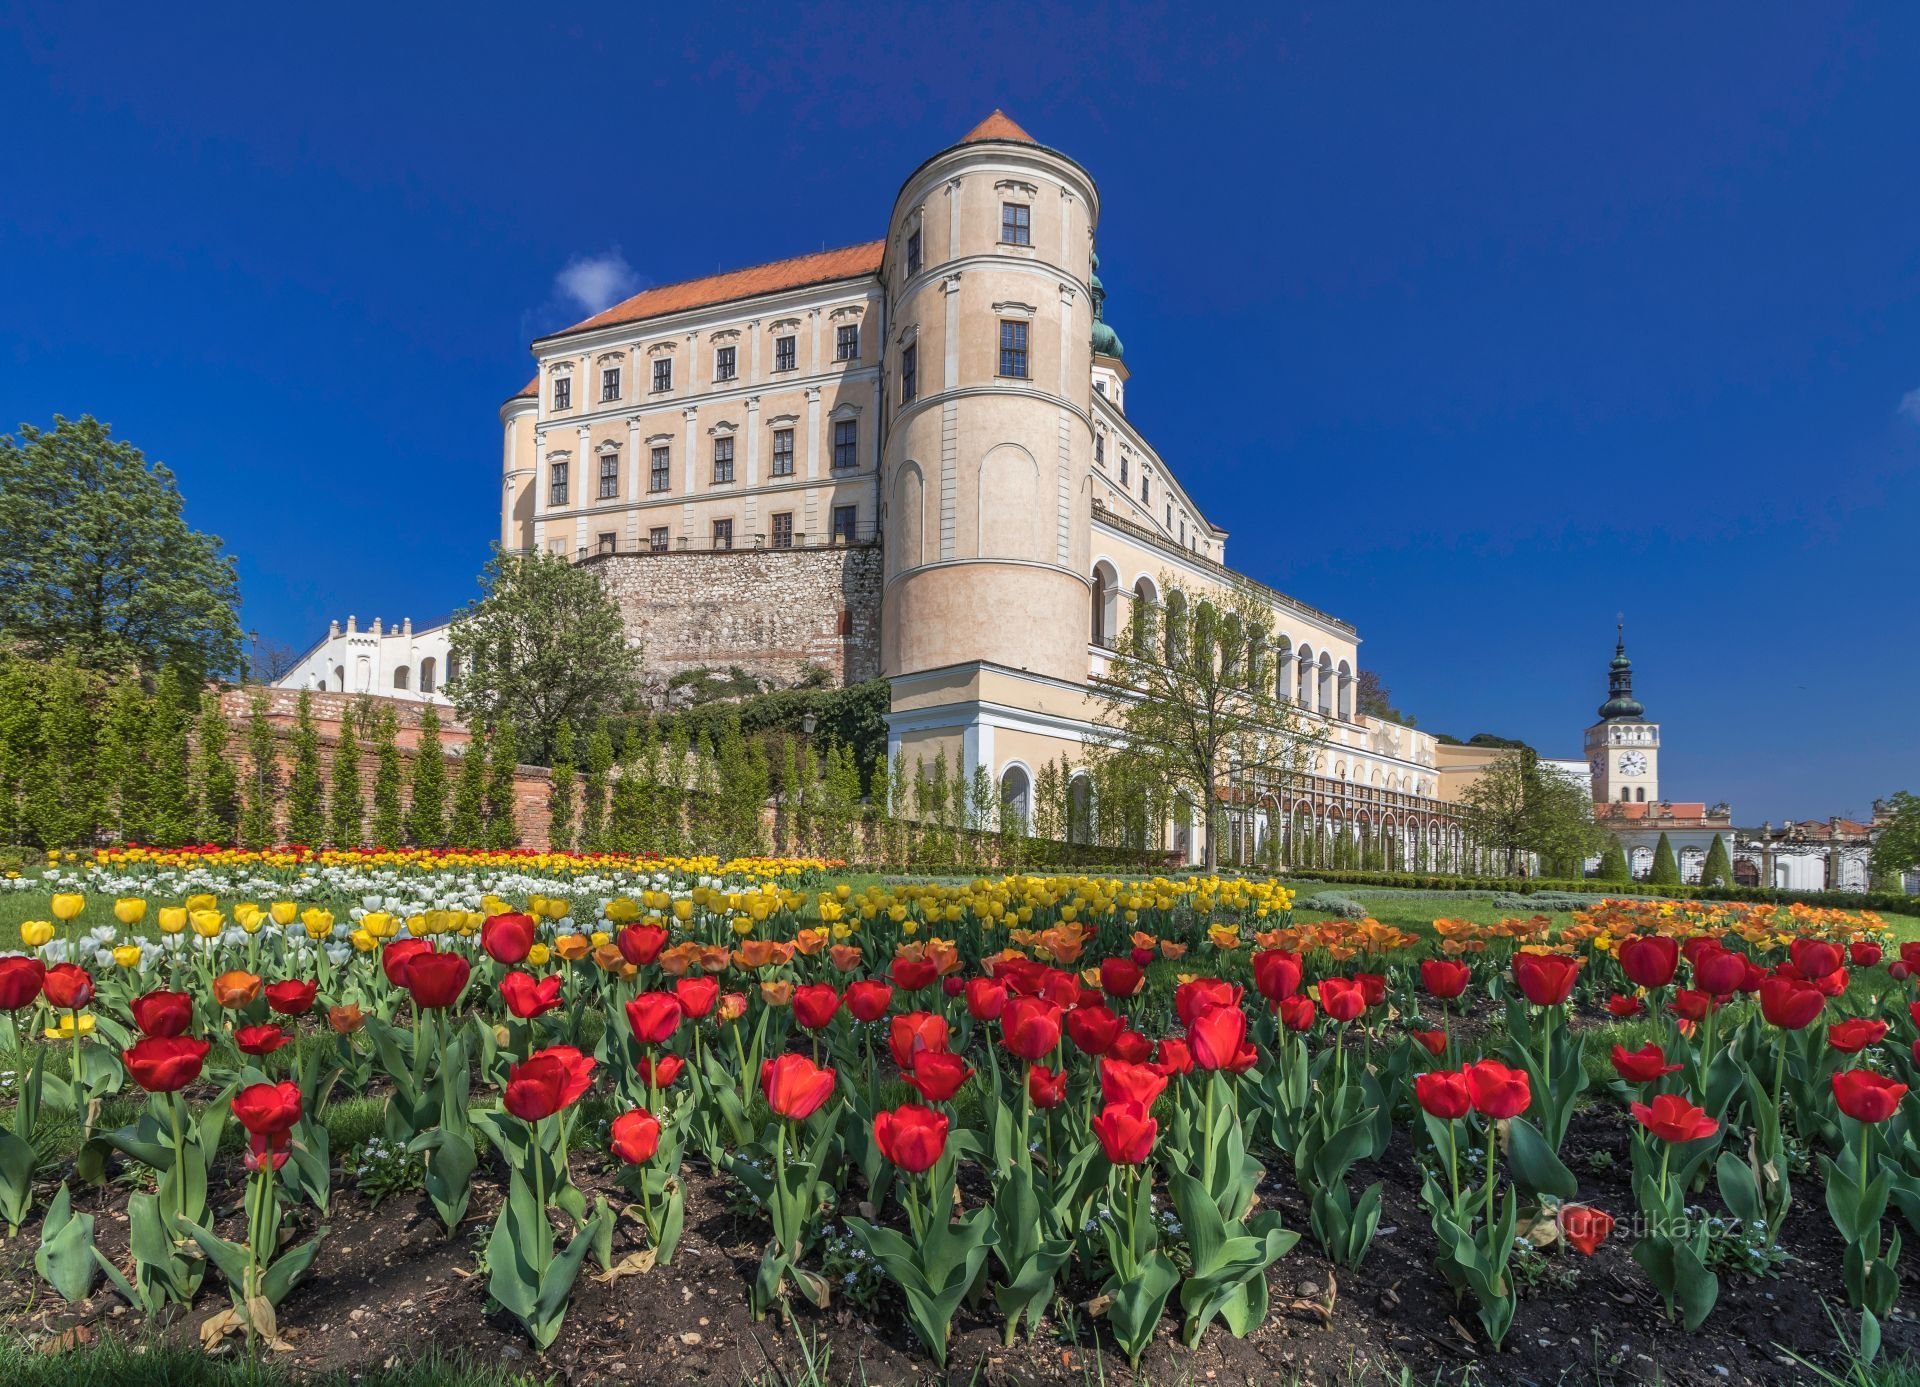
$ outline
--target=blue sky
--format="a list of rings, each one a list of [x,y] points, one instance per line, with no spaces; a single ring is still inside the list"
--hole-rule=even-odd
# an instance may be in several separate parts
[[[1640,696],[1664,726],[1663,788],[1674,798],[1730,799],[1740,821],[1864,813],[1874,795],[1920,786],[1920,640],[1912,553],[1920,502],[1920,9],[1842,5],[1645,7],[1279,6],[1204,17],[1189,7],[729,7],[209,6],[184,9],[0,4],[0,427],[92,411],[178,471],[194,523],[222,535],[240,559],[247,625],[302,648],[336,615],[438,618],[468,599],[497,523],[500,401],[530,377],[527,341],[580,316],[587,297],[876,237],[904,175],[997,106],[1091,168],[1103,191],[1102,272],[1134,375],[1128,408],[1230,538],[1235,566],[1353,621],[1401,706],[1438,731],[1497,731],[1569,755],[1602,697],[1616,611],[1626,613]]]

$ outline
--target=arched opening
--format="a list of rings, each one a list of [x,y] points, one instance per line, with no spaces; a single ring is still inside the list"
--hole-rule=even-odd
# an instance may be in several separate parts
[[[1218,665],[1221,682],[1229,688],[1242,682],[1245,644],[1241,619],[1236,613],[1228,612],[1218,615],[1215,624],[1218,649]]]
[[[1277,639],[1274,654],[1274,679],[1273,696],[1280,702],[1290,701],[1294,674],[1294,664],[1290,639],[1282,634]]]
[[[1636,802],[1643,803],[1645,802],[1646,795],[1644,787],[1635,787],[1634,793]]]
[[[434,658],[430,656],[422,658],[419,668],[419,691],[424,694],[433,694],[436,690],[435,680],[436,672],[436,663]]]
[[[1324,716],[1331,716],[1334,710],[1334,669],[1330,654],[1324,652],[1319,656],[1318,673],[1318,691],[1317,695],[1318,711]]]
[[[1353,676],[1348,662],[1342,660],[1339,664],[1337,674],[1337,706],[1339,719],[1351,721],[1353,717]]]
[[[1117,635],[1118,576],[1112,565],[1103,560],[1094,567],[1092,578],[1091,605],[1091,640],[1094,645],[1109,649],[1115,648]]]
[[[1152,649],[1158,601],[1157,592],[1149,579],[1142,577],[1134,584],[1131,617],[1134,647],[1137,654],[1144,655]]]
[[[1030,832],[1032,783],[1027,771],[1022,765],[1011,765],[1004,771],[1000,784],[1001,824],[1006,830],[1023,834]]]
[[[1267,637],[1264,630],[1255,630],[1248,641],[1246,672],[1246,686],[1249,690],[1264,691],[1267,681]]]
[[[1310,646],[1302,645],[1297,656],[1297,679],[1295,701],[1301,708],[1309,708],[1312,702],[1313,656]]]
[[[1187,634],[1187,602],[1183,593],[1177,590],[1168,594],[1165,605],[1166,617],[1166,658],[1169,665],[1178,665],[1185,657]]]
[[[397,691],[407,691],[409,686],[409,671],[406,665],[398,665],[393,672],[393,688]]]
[[[334,672],[334,680],[336,689],[342,692],[348,691],[346,676],[344,666],[336,665]]]

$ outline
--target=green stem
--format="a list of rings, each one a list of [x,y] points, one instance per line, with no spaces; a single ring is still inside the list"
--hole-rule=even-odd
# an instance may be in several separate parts
[[[543,1278],[552,1258],[551,1227],[548,1217],[545,1185],[544,1154],[540,1137],[540,1123],[536,1120],[532,1125],[532,1139],[529,1157],[533,1173],[536,1217],[541,1224],[544,1235],[538,1239],[534,1250],[538,1263],[536,1271]]]
[[[1496,1179],[1497,1137],[1497,1124],[1490,1118],[1487,1124],[1487,1164],[1484,1194],[1484,1207],[1486,1226],[1491,1229],[1494,1222],[1494,1202]]]
[[[1211,1198],[1213,1191],[1214,1142],[1213,1137],[1215,1077],[1210,1073],[1206,1082],[1205,1113],[1203,1132],[1203,1187]]]
[[[186,1181],[183,1167],[185,1162],[183,1123],[184,1096],[177,1091],[170,1096],[172,1130],[174,1141],[174,1175],[176,1187],[176,1217],[183,1221],[186,1216]]]

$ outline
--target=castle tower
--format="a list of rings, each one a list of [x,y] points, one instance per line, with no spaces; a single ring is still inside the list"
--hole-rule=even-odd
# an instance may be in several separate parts
[[[1593,795],[1595,803],[1659,803],[1658,764],[1660,724],[1647,720],[1643,704],[1633,697],[1631,663],[1625,653],[1623,624],[1618,630],[1615,656],[1609,666],[1609,697],[1598,709],[1599,720],[1586,730],[1585,747],[1591,767]]]
[[[971,662],[987,662],[1076,682],[1087,679],[1088,532],[1072,522],[1075,506],[1086,506],[1092,457],[1090,406],[1094,320],[1090,258],[1099,205],[1092,178],[1075,160],[1040,145],[998,110],[956,145],[931,157],[909,176],[893,207],[882,275],[889,302],[885,354],[889,420],[881,478],[885,561],[881,669],[890,677]]]

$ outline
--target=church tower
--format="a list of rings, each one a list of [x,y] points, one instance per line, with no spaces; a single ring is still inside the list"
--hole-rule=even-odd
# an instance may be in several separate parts
[[[1591,768],[1593,797],[1596,803],[1658,803],[1659,724],[1646,718],[1644,705],[1633,697],[1631,665],[1624,648],[1623,625],[1619,626],[1615,655],[1609,666],[1608,699],[1598,709],[1599,720],[1585,731],[1585,747]]]

